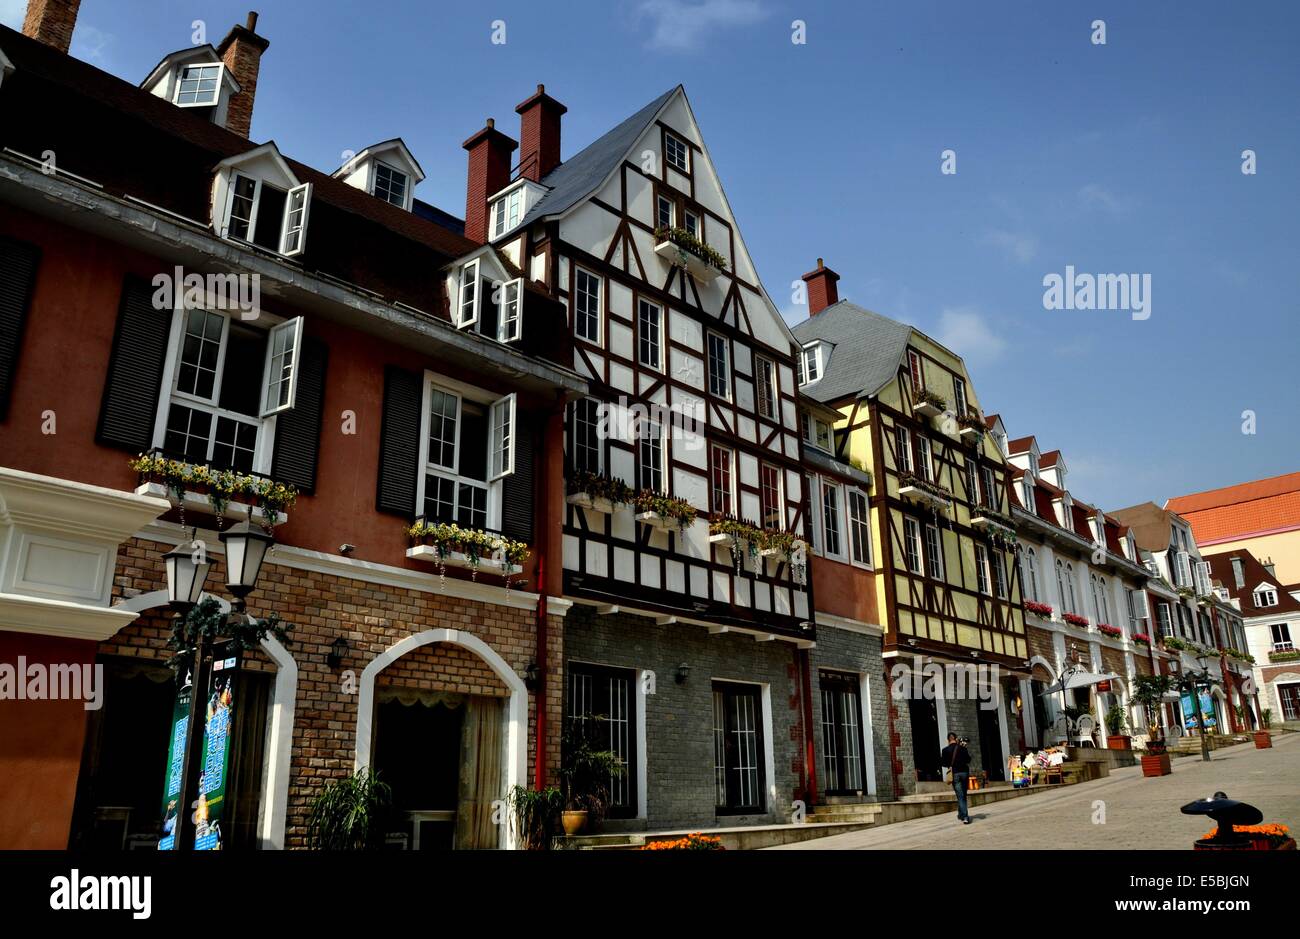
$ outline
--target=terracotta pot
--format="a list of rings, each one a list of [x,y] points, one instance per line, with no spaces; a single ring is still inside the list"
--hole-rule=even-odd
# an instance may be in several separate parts
[[[1258,749],[1264,749],[1271,748],[1272,746],[1270,733],[1266,731],[1258,731],[1253,734],[1255,747]]]
[[[1107,749],[1118,749],[1127,750],[1131,749],[1131,737],[1127,735],[1107,735]]]
[[[563,810],[562,815],[562,825],[566,835],[571,837],[580,834],[586,829],[588,822],[588,812],[584,810]]]
[[[1141,763],[1144,777],[1157,777],[1171,774],[1170,758],[1166,752],[1158,755],[1147,754],[1142,756]]]

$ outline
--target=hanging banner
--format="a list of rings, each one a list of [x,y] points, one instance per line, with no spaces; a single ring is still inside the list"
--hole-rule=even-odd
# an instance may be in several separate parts
[[[226,643],[214,647],[205,711],[206,719],[202,748],[202,768],[199,783],[197,804],[194,808],[195,850],[220,850],[226,846],[226,840],[222,832],[221,823],[225,814],[227,789],[231,762],[231,734],[233,723],[234,687],[240,659],[230,644]]]
[[[1192,702],[1192,696],[1189,691],[1182,694],[1182,710],[1186,729],[1190,731],[1196,731],[1198,727],[1195,708]],[[1214,707],[1209,692],[1201,692],[1199,696],[1204,725],[1207,730],[1217,726]]]
[[[192,690],[192,672],[187,672],[178,689],[174,705],[162,803],[162,835],[158,844],[158,850],[172,850],[176,848],[176,828],[181,796],[180,792],[184,766],[185,747]]]

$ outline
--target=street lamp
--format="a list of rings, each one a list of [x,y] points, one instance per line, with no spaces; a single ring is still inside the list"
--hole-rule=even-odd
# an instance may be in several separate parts
[[[274,538],[259,526],[254,526],[246,520],[219,534],[219,538],[225,547],[227,565],[227,588],[236,598],[234,608],[242,613],[245,607],[245,599],[255,588],[260,569]]]
[[[197,605],[202,595],[211,566],[200,543],[192,541],[190,547],[182,544],[164,555],[168,590],[169,605],[181,615]]]

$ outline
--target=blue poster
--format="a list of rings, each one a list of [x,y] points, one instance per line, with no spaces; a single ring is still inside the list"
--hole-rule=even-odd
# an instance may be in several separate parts
[[[1200,692],[1200,701],[1205,729],[1214,729],[1217,725],[1214,707],[1208,692]],[[1185,725],[1185,729],[1195,732],[1198,727],[1195,711],[1190,693],[1184,693],[1181,702]]]

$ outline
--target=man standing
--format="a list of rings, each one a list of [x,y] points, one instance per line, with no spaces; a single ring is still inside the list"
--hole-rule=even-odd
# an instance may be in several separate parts
[[[967,795],[970,761],[970,754],[965,744],[954,732],[947,735],[948,745],[941,752],[941,765],[949,772],[952,785],[957,798],[958,820],[964,824],[970,824]]]

